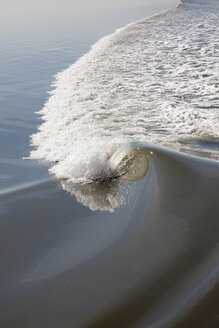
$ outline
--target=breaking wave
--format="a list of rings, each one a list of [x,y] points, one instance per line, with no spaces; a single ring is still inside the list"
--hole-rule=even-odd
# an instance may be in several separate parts
[[[218,2],[212,0],[207,2],[199,1],[184,1],[176,8],[146,19],[130,24],[103,38],[96,43],[89,52],[64,71],[56,74],[53,89],[43,109],[38,112],[44,122],[31,138],[34,148],[29,158],[52,162],[50,173],[70,183],[88,183],[93,180],[121,177],[129,181],[136,181],[146,174],[148,166],[147,157],[143,150],[134,150],[135,165],[130,158],[126,158],[125,165],[117,169],[123,158],[124,145],[130,145],[134,142],[148,143],[161,146],[166,146],[174,150],[211,157],[218,159],[219,122],[218,65]],[[209,146],[212,139],[217,148]]]

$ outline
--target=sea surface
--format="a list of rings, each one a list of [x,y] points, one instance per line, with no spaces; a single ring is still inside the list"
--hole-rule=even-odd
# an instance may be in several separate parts
[[[219,328],[219,82],[219,4],[218,0],[148,1],[144,0],[92,1],[15,1],[11,0],[3,4],[0,16],[1,67],[0,88],[0,328]]]

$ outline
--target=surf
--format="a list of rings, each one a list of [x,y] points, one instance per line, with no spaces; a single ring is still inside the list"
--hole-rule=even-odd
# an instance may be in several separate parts
[[[174,151],[212,158],[218,160],[218,150],[205,140],[214,140],[218,145],[219,137],[218,97],[218,82],[216,54],[217,48],[218,13],[214,8],[219,4],[207,5],[202,1],[183,1],[178,7],[149,18],[130,24],[103,38],[96,43],[89,52],[68,68],[56,75],[48,100],[43,108],[38,113],[43,121],[36,134],[31,136],[31,143],[34,148],[30,154],[30,158],[51,163],[50,173],[58,179],[65,180],[70,183],[86,184],[96,181],[107,181],[118,178],[129,181],[138,181],[147,174],[149,164],[147,152],[144,147],[133,147],[135,142],[168,148]],[[210,147],[202,147],[204,141]]]

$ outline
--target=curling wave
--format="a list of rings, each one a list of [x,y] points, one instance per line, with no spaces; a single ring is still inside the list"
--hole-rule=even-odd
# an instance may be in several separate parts
[[[129,182],[138,182],[146,176],[149,168],[149,162],[147,145],[143,145],[139,143],[130,143],[128,144],[124,144],[122,148],[116,151],[109,160],[110,172],[99,175],[91,176],[89,181],[73,182],[68,179],[61,179],[61,184],[64,190],[70,192],[70,194],[75,196],[79,202],[93,210],[102,210],[113,211],[122,204],[125,203],[125,194],[129,193],[129,188],[127,184]]]
[[[218,107],[218,64],[217,60],[218,38],[218,5],[215,1],[204,2],[198,1],[185,1],[178,7],[153,17],[130,24],[103,38],[95,44],[89,52],[63,72],[57,74],[50,97],[44,107],[39,113],[44,121],[36,134],[31,137],[32,144],[35,148],[30,155],[30,159],[38,159],[53,163],[50,172],[60,179],[65,179],[71,183],[86,183],[107,177],[119,176],[130,181],[136,181],[147,172],[148,163],[143,150],[136,150],[134,158],[138,158],[139,164],[132,166],[132,158],[125,158],[125,166],[118,171],[118,159],[126,145],[136,141],[169,147],[178,151],[184,151],[218,159],[219,122]],[[209,140],[214,140],[217,148],[212,148]],[[127,164],[130,170],[127,174]],[[203,141],[207,146],[203,147]]]

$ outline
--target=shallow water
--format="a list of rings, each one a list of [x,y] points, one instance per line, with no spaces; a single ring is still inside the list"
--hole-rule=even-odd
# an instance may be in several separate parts
[[[32,6],[7,7],[1,20],[4,26],[0,35],[4,50],[1,54],[2,73],[1,90],[0,155],[0,240],[1,244],[0,267],[0,327],[9,328],[14,327],[117,328],[136,327],[217,328],[219,324],[218,305],[219,251],[218,247],[219,217],[218,197],[219,193],[217,74],[217,26],[218,4],[212,0],[206,6],[204,1],[188,0],[179,8],[154,18],[130,25],[101,41],[84,57],[57,77],[57,87],[46,108],[46,124],[35,138],[36,151],[31,157],[40,158],[45,162],[22,160],[30,153],[29,138],[41,124],[33,112],[42,108],[46,99],[45,93],[52,80],[52,75],[64,69],[89,50],[90,46],[100,38],[126,24],[156,13],[174,5],[176,1],[146,3],[140,0],[134,2],[107,2],[103,5],[99,2],[66,2],[61,6],[56,2],[38,3]],[[73,84],[76,82],[80,99],[75,99]],[[152,77],[161,85],[154,93]],[[149,99],[142,98],[142,89],[150,95]],[[162,44],[166,32],[168,36],[166,46]],[[170,49],[173,62],[167,62]],[[186,60],[181,60],[184,51]],[[157,58],[153,54],[156,47]],[[163,28],[168,20],[169,26]],[[163,64],[162,78],[160,68]],[[103,108],[103,97],[106,103]]]

